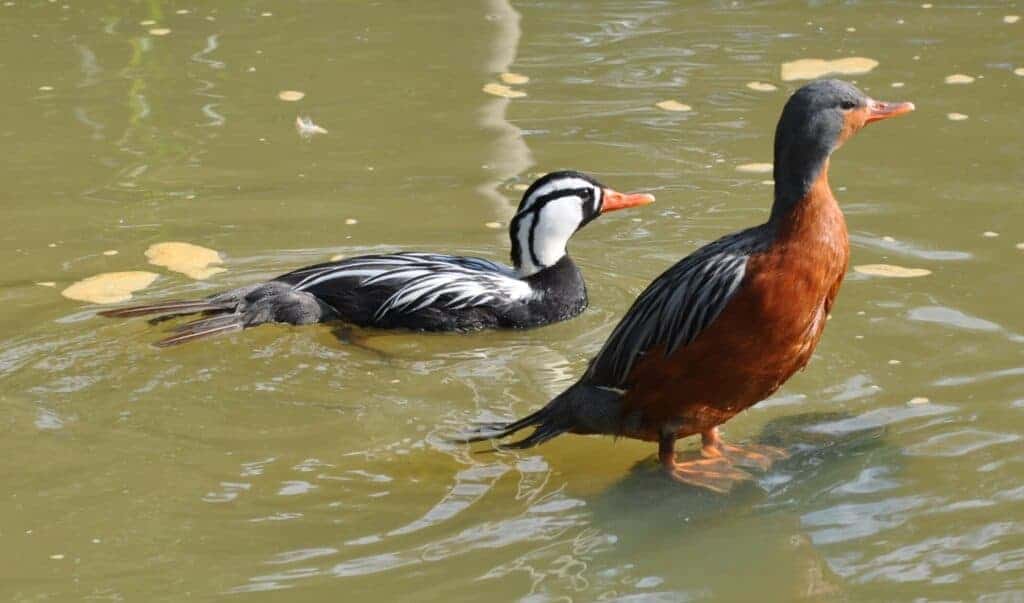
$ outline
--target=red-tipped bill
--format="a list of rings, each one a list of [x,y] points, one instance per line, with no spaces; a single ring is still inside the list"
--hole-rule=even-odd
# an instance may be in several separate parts
[[[624,194],[608,188],[603,189],[603,199],[601,213],[651,204],[656,200],[652,194],[642,193]]]

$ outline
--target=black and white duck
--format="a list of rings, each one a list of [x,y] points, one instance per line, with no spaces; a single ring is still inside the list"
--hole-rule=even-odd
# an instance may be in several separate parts
[[[198,319],[175,328],[174,334],[157,342],[157,346],[168,346],[273,322],[299,325],[336,321],[364,327],[426,331],[471,331],[493,328],[531,328],[569,319],[584,311],[588,303],[584,279],[565,249],[572,234],[603,213],[653,203],[652,194],[624,194],[605,187],[592,177],[572,170],[548,173],[533,183],[525,192],[510,225],[512,267],[480,258],[417,252],[367,255],[301,268],[262,283],[242,287],[197,300],[181,300],[111,309],[99,313],[108,317],[204,315]]]

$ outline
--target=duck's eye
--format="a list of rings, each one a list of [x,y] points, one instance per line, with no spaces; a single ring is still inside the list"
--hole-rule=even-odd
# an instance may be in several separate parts
[[[846,100],[845,100],[840,103],[840,107],[844,110],[848,110],[853,109],[856,105],[856,103],[852,101]]]

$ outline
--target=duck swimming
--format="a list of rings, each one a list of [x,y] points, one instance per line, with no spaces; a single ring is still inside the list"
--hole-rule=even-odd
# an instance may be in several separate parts
[[[202,313],[204,317],[175,328],[175,334],[155,343],[159,346],[168,346],[272,322],[299,325],[340,320],[357,326],[425,331],[470,331],[491,328],[528,328],[568,319],[584,311],[588,302],[583,276],[565,249],[572,234],[604,213],[654,202],[650,194],[624,194],[605,187],[588,175],[569,170],[547,174],[533,183],[526,191],[510,224],[512,268],[481,258],[413,252],[359,256],[302,268],[262,283],[246,286],[197,300],[174,301],[126,307],[99,312],[108,317],[155,315],[162,317]]]
[[[725,445],[717,427],[772,394],[809,360],[821,336],[848,266],[849,244],[844,216],[830,188],[827,176],[831,154],[867,124],[914,111],[914,104],[874,101],[853,85],[839,80],[819,80],[803,86],[788,99],[774,135],[774,201],[767,223],[722,237],[681,260],[652,282],[624,316],[580,380],[535,413],[512,423],[483,426],[459,440],[469,442],[502,438],[528,427],[536,428],[529,436],[504,448],[529,448],[564,433],[613,435],[658,442],[660,463],[669,476],[680,482],[722,492],[751,475],[735,467],[739,464],[766,469],[774,459],[786,456],[779,448]],[[704,459],[681,462],[675,458],[675,440],[700,433]]]

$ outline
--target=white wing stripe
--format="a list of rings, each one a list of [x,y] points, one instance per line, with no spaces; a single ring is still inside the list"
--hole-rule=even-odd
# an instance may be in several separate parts
[[[490,303],[501,304],[529,299],[535,293],[528,284],[514,277],[510,270],[500,265],[478,258],[463,258],[434,254],[404,253],[363,259],[357,257],[345,263],[313,270],[293,287],[297,290],[306,290],[331,280],[346,278],[360,279],[355,287],[365,287],[398,281],[397,287],[376,312],[378,320],[392,311],[416,312],[430,306],[447,295],[442,307],[453,309],[461,309]]]

